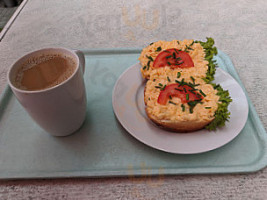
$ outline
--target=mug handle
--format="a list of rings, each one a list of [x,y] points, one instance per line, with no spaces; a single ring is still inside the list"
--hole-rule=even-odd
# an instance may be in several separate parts
[[[79,59],[80,65],[82,67],[82,71],[84,75],[85,69],[85,57],[82,51],[78,50],[73,50],[76,55],[77,53],[77,55]]]

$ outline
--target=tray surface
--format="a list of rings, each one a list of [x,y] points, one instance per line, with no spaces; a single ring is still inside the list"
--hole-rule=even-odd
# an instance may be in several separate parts
[[[266,147],[267,141],[266,133],[248,96],[249,114],[247,122],[241,133],[232,141],[223,147],[209,152],[193,155],[182,155],[163,152],[144,145],[128,134],[115,117],[112,107],[112,90],[117,79],[125,69],[136,63],[141,49],[97,49],[93,50],[84,50],[86,58],[85,85],[86,84],[88,104],[87,109],[87,117],[82,128],[72,135],[67,137],[53,137],[46,133],[33,122],[17,101],[8,87],[2,95],[0,103],[0,179],[29,178],[92,177],[146,175],[171,174],[189,174],[222,173],[251,172],[259,170],[267,165]],[[240,84],[244,91],[245,90],[228,56],[219,50],[216,59],[219,67],[231,74]]]

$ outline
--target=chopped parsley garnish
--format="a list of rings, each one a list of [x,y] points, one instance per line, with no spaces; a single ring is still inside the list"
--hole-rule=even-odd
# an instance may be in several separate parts
[[[153,61],[153,58],[150,56],[145,56],[151,61]]]
[[[177,104],[171,101],[168,102],[171,104],[175,105]]]
[[[190,46],[186,48],[189,50],[193,50]]]
[[[185,84],[184,79],[184,77],[181,81],[180,83],[179,81],[179,86],[183,86]]]
[[[144,71],[146,68],[146,66],[144,66],[143,69]]]
[[[193,108],[191,106],[189,110],[191,114],[192,112],[193,114]]]
[[[195,80],[191,75],[190,77],[193,82],[193,84],[195,84]]]
[[[194,94],[197,94],[193,91],[195,90],[190,89],[192,90],[190,90],[188,91]]]
[[[180,50],[181,52],[181,50],[174,49],[174,50],[178,55]],[[180,58],[180,57],[179,56],[179,58]]]
[[[184,104],[181,104],[182,111],[184,112],[185,111],[185,107]]]
[[[199,90],[200,93],[205,97],[206,97],[206,94],[201,90]]]
[[[180,72],[177,72],[177,78],[180,78],[181,74]]]
[[[149,66],[151,61],[149,60],[147,64],[147,66]]]
[[[187,44],[185,50],[184,51],[188,53],[189,53],[189,50],[194,50],[194,49],[190,47],[194,44],[194,40],[189,46]]]
[[[175,63],[175,65],[180,65],[184,63],[183,61],[179,63]]]
[[[201,100],[193,100],[195,101],[190,101],[187,103],[189,106],[189,112],[192,113],[193,113],[193,110],[195,106],[199,103],[201,104],[202,103]]]
[[[189,94],[186,94],[186,100],[189,100]]]
[[[165,84],[164,87],[162,83],[159,83],[157,87],[156,85],[155,88],[162,90],[164,90],[166,86]]]
[[[170,79],[167,75],[167,79],[170,83],[172,81]]]
[[[211,109],[211,107],[205,107],[205,109]]]
[[[182,92],[184,91],[178,88],[175,88],[175,90],[177,90],[181,92]]]
[[[161,46],[160,48],[159,46],[156,50],[156,52],[158,52],[162,50]]]
[[[193,88],[200,85],[201,84],[194,84],[190,82],[187,84],[187,85]]]

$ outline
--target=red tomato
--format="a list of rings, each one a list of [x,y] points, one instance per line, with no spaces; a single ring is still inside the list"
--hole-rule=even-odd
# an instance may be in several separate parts
[[[174,49],[169,49],[165,50],[160,53],[159,53],[154,62],[153,67],[156,68],[162,67],[169,66],[172,68],[185,68],[194,67],[194,63],[193,63],[192,59],[188,53],[184,51],[179,51],[178,49],[172,48]]]
[[[176,97],[180,98],[182,103],[187,103],[190,101],[200,100],[202,99],[202,95],[200,95],[197,91],[193,91],[193,88],[187,85],[179,86],[179,84],[173,83],[175,84],[171,84],[165,87],[165,89],[160,92],[157,102],[162,105],[165,105],[170,98],[170,96],[172,97]],[[188,93],[188,100],[186,97]]]

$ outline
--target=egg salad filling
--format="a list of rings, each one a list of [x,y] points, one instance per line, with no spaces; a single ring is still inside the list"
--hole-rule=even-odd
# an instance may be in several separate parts
[[[150,79],[147,83],[145,91],[145,97],[146,111],[151,115],[156,116],[156,118],[160,120],[181,121],[210,121],[215,118],[215,113],[218,108],[218,105],[220,97],[217,95],[217,90],[213,88],[212,84],[206,84],[202,79],[190,77],[180,77],[172,73],[167,76],[164,74],[154,74],[153,79]],[[186,102],[188,103],[182,102],[181,98],[174,96],[170,95],[165,105],[159,104],[159,98],[161,91],[162,91],[171,84],[177,84],[178,86],[184,84],[189,85],[193,89],[187,92],[189,93],[192,92],[197,93],[201,96],[201,100],[196,100]]]
[[[166,41],[159,41],[150,44],[150,45],[143,49],[139,58],[140,62],[142,66],[141,71],[143,77],[149,79],[151,72],[155,69],[154,65],[158,55],[163,52],[172,49],[188,53],[191,58],[193,62],[193,67],[180,68],[178,62],[177,69],[184,73],[191,74],[192,76],[206,79],[206,83],[212,80],[215,72],[215,64],[213,60],[213,55],[217,55],[217,51],[216,47],[213,47],[215,41],[211,38],[207,38],[207,42],[196,41],[192,40],[186,40],[180,41],[181,40]]]

